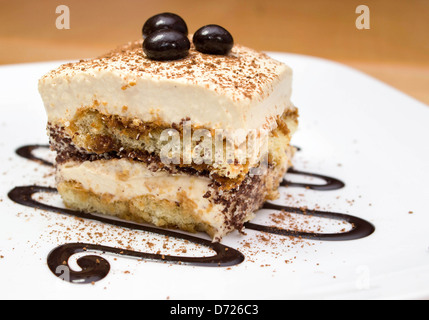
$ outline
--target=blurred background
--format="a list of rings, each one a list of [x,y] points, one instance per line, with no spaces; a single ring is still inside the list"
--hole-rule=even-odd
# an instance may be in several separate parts
[[[54,60],[69,60],[97,56],[121,44],[141,37],[141,28],[146,19],[155,14],[167,11],[181,15],[187,23],[191,33],[203,25],[214,23],[222,25],[232,33],[236,42],[259,50],[289,52],[321,57],[337,61],[358,69],[379,79],[429,105],[429,0],[265,0],[217,0],[213,1],[191,0],[55,0],[0,0],[0,64],[8,64]],[[58,16],[55,11],[58,5],[67,5],[70,10],[70,30],[58,30],[55,23]],[[355,12],[358,5],[367,5],[370,10],[370,30],[357,30],[355,23],[359,15]]]

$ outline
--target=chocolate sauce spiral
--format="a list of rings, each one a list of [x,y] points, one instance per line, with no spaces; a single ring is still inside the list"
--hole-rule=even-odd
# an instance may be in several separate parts
[[[68,261],[71,256],[85,250],[94,250],[98,252],[104,252],[156,262],[207,267],[224,267],[237,265],[244,261],[244,257],[242,253],[230,247],[193,236],[172,231],[121,220],[112,219],[107,216],[99,216],[88,213],[66,209],[45,204],[36,200],[32,196],[36,193],[57,193],[56,189],[48,187],[34,186],[15,187],[8,195],[11,200],[25,206],[76,217],[89,220],[97,221],[120,227],[147,232],[186,241],[212,249],[217,255],[206,257],[183,257],[148,253],[125,250],[93,244],[67,244],[59,247],[52,251],[48,258],[48,265],[52,272],[60,277],[56,270],[63,265],[68,266]],[[106,276],[108,272],[105,260],[97,256],[92,256],[81,258],[78,262],[82,268],[82,272],[70,272],[70,281],[78,283],[86,283],[96,281],[95,278],[100,280]],[[94,265],[94,258],[104,262],[100,265]]]
[[[285,179],[282,181],[281,186],[290,187],[300,187],[320,191],[328,191],[341,189],[345,187],[345,183],[335,178],[323,175],[302,171],[297,170],[293,168],[288,169],[288,174],[292,174],[316,178],[324,180],[326,184],[320,184],[322,185],[317,184],[299,183],[291,182]]]
[[[134,230],[138,230],[183,240],[212,249],[217,254],[209,257],[182,257],[148,253],[121,249],[94,244],[78,243],[65,244],[57,247],[48,255],[48,265],[51,271],[58,277],[64,280],[75,283],[93,283],[106,277],[110,270],[110,265],[108,261],[99,255],[87,255],[76,260],[77,264],[81,267],[82,271],[75,271],[70,268],[68,260],[74,255],[84,252],[107,253],[127,257],[131,257],[149,261],[208,267],[233,266],[241,263],[245,259],[242,253],[232,248],[193,236],[172,231],[121,220],[112,219],[107,216],[97,215],[51,206],[35,200],[31,197],[36,193],[56,193],[57,189],[41,186],[15,187],[8,195],[10,199],[22,205],[30,207],[96,221]],[[370,223],[357,217],[340,213],[314,210],[303,210],[299,208],[277,205],[270,203],[265,203],[263,208],[329,219],[339,220],[349,223],[353,226],[349,231],[331,234],[325,233],[302,232],[271,226],[267,226],[249,222],[244,225],[248,229],[284,236],[300,237],[306,239],[328,241],[344,241],[360,239],[369,236],[375,231],[375,227]],[[318,178],[324,180],[325,184],[320,185],[316,184],[294,183],[285,179],[280,186],[299,187],[321,191],[336,190],[343,188],[345,184],[338,179],[318,174],[296,170],[292,168],[287,173]],[[20,148],[15,152],[22,157],[49,166],[54,166],[51,162],[35,156],[33,152],[38,149],[49,149],[49,145],[29,145]]]
[[[38,149],[50,149],[50,145],[43,145],[36,144],[32,145],[28,145],[21,147],[16,150],[16,154],[20,156],[29,160],[34,161],[47,166],[53,166],[53,163],[50,162],[42,158],[35,156],[33,152],[34,151]]]
[[[304,215],[347,222],[352,225],[352,229],[346,232],[332,233],[333,234],[325,233],[301,232],[293,230],[283,229],[278,227],[261,225],[253,223],[244,224],[246,228],[278,235],[298,237],[312,240],[331,241],[346,241],[364,238],[374,233],[375,227],[370,223],[360,218],[353,216],[340,213],[314,210],[304,210],[300,208],[277,205],[266,202],[263,207],[263,209],[269,209]]]
[[[74,271],[69,265],[68,260],[74,255],[82,252],[86,252],[94,250],[98,252],[101,250],[105,251],[112,250],[118,250],[118,249],[90,244],[78,243],[70,243],[58,247],[52,250],[47,259],[49,269],[59,278],[65,281],[78,284],[85,284],[97,282],[105,278],[110,273],[110,265],[108,261],[100,256],[92,255],[88,255],[80,258],[76,261],[81,270],[82,271]]]

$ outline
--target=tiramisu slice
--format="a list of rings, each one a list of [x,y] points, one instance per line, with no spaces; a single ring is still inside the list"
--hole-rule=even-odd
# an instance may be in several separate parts
[[[250,220],[266,199],[274,199],[277,195],[277,188],[289,165],[293,151],[289,143],[297,124],[297,110],[290,101],[292,72],[289,67],[263,54],[237,44],[226,55],[216,55],[198,52],[193,44],[185,57],[177,60],[161,61],[150,59],[142,48],[142,40],[128,44],[102,57],[64,65],[44,76],[38,84],[48,115],[48,128],[52,149],[57,152],[56,164],[58,190],[67,206],[73,209],[98,212],[136,221],[150,223],[162,227],[173,227],[188,231],[205,231],[216,241],[235,229],[241,230],[244,223]]]

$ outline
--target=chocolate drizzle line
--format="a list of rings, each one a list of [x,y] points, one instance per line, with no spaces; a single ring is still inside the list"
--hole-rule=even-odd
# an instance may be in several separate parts
[[[216,255],[208,257],[182,257],[131,251],[98,245],[77,243],[79,244],[66,244],[58,247],[49,254],[48,263],[50,270],[55,274],[60,277],[56,271],[65,264],[68,268],[68,259],[74,254],[88,250],[93,250],[106,253],[118,254],[122,256],[138,258],[144,260],[194,266],[209,267],[224,267],[237,265],[244,261],[244,257],[242,253],[230,247],[193,236],[172,231],[121,220],[110,219],[108,216],[94,215],[87,213],[56,207],[42,203],[33,199],[32,195],[36,193],[57,193],[56,189],[48,187],[36,186],[15,187],[8,195],[11,200],[22,205],[30,207],[90,220],[101,222],[120,227],[148,232],[182,240],[209,248],[216,252]],[[83,268],[82,272],[74,272],[70,273],[70,281],[78,283],[88,283],[102,279],[108,274],[107,261],[97,256],[90,256],[78,260],[79,265]],[[98,265],[94,265],[94,258],[104,262]]]
[[[100,256],[92,255],[88,255],[80,258],[76,261],[78,265],[82,270],[80,271],[74,271],[68,264],[70,257],[78,253],[93,251],[113,252],[114,253],[123,252],[119,249],[113,248],[90,244],[78,243],[70,243],[58,247],[51,251],[48,257],[48,266],[52,273],[62,280],[73,283],[80,284],[85,284],[97,282],[105,278],[110,271],[110,265],[108,261]]]
[[[37,162],[47,166],[53,166],[53,163],[50,162],[44,159],[37,157],[33,154],[33,151],[37,149],[50,149],[49,145],[40,145],[37,144],[33,145],[28,145],[21,147],[16,150],[16,154],[20,156],[29,160]]]
[[[298,208],[273,204],[268,202],[264,204],[263,209],[268,209],[282,211],[304,215],[336,220],[348,222],[352,225],[352,229],[348,231],[339,233],[311,233],[289,230],[271,226],[267,226],[251,223],[246,223],[245,228],[284,236],[290,236],[303,238],[312,240],[331,241],[346,241],[364,238],[374,233],[375,227],[370,223],[360,218],[345,214],[332,212],[313,210],[305,210]]]
[[[325,184],[320,185],[316,184],[298,183],[291,182],[285,179],[282,181],[281,186],[290,187],[300,187],[314,190],[323,191],[328,191],[341,189],[345,187],[345,183],[335,178],[330,177],[318,174],[301,171],[297,170],[293,168],[290,168],[287,173],[292,174],[305,176],[317,178],[324,180]]]
[[[216,252],[216,256],[206,257],[189,257],[167,256],[121,249],[99,245],[82,243],[73,243],[61,245],[53,250],[48,257],[48,265],[51,271],[59,278],[74,283],[93,283],[106,277],[110,270],[110,265],[107,260],[97,255],[88,255],[78,259],[77,264],[81,267],[82,271],[73,271],[68,264],[68,261],[73,255],[84,252],[108,253],[126,257],[136,258],[149,261],[208,267],[231,266],[239,264],[245,259],[242,253],[232,248],[196,237],[168,230],[139,224],[127,221],[111,219],[107,216],[97,215],[52,206],[33,200],[32,195],[36,193],[56,193],[57,189],[41,186],[15,187],[8,195],[11,200],[23,205],[52,212],[59,213],[109,224],[120,227],[153,233],[187,241],[210,248]],[[305,210],[298,208],[265,203],[263,209],[276,210],[305,215],[348,222],[352,225],[352,229],[346,232],[330,234],[302,232],[270,226],[266,226],[253,223],[246,223],[245,228],[283,236],[299,237],[312,240],[331,241],[346,241],[359,239],[369,236],[375,231],[375,227],[370,223],[357,217],[340,213],[314,210]],[[324,180],[325,184],[320,185],[316,184],[296,183],[284,179],[280,186],[297,187],[322,191],[337,190],[342,188],[346,185],[338,179],[318,174],[301,171],[290,168],[288,173],[318,178]],[[35,156],[32,151],[44,148],[49,150],[49,145],[28,145],[17,149],[16,153],[22,157],[49,166],[54,166],[51,162]]]

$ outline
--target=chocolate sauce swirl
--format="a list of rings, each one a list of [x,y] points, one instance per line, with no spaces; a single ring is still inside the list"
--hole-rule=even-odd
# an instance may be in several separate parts
[[[28,145],[21,147],[16,150],[16,154],[26,159],[37,162],[44,165],[49,166],[53,166],[53,163],[41,158],[34,155],[33,151],[39,149],[50,149],[49,145],[42,145],[37,144],[33,145]]]
[[[316,178],[324,180],[326,184],[320,184],[322,185],[317,184],[299,183],[291,182],[285,179],[284,179],[280,185],[286,187],[300,187],[320,191],[328,191],[341,189],[345,187],[345,183],[335,178],[323,175],[302,171],[297,170],[293,168],[290,168],[287,173],[292,174]]]
[[[88,255],[80,258],[76,261],[81,270],[82,271],[75,271],[70,267],[68,262],[70,258],[77,253],[86,252],[94,250],[100,252],[103,248],[103,252],[110,251],[119,251],[119,249],[113,248],[90,244],[78,243],[70,243],[58,247],[51,251],[47,260],[49,268],[54,275],[65,281],[78,284],[85,284],[97,282],[105,278],[109,273],[111,268],[109,262],[105,259],[97,255]]]
[[[11,200],[22,205],[30,207],[90,220],[98,221],[120,227],[147,232],[187,241],[191,243],[207,247],[213,250],[217,254],[209,257],[182,257],[125,250],[96,244],[76,243],[65,244],[57,247],[48,255],[48,265],[51,271],[59,278],[74,283],[93,283],[106,277],[111,269],[108,261],[99,255],[87,255],[78,259],[77,264],[81,267],[82,271],[75,271],[70,268],[68,261],[73,255],[84,252],[104,253],[141,259],[148,261],[197,266],[210,267],[232,266],[242,263],[245,259],[242,253],[232,248],[193,236],[172,231],[121,220],[112,219],[107,216],[98,215],[51,206],[35,200],[31,197],[36,193],[56,193],[57,189],[41,186],[15,187],[8,195]],[[346,241],[364,238],[374,233],[375,227],[370,223],[360,218],[345,214],[333,212],[313,210],[305,210],[298,208],[265,203],[262,208],[342,221],[349,223],[353,226],[349,231],[331,234],[325,233],[302,232],[271,226],[267,226],[249,222],[244,225],[248,229],[284,236],[299,237],[312,240],[331,241]],[[317,184],[295,183],[284,179],[280,186],[299,187],[321,191],[337,190],[342,188],[346,185],[338,179],[318,174],[301,171],[291,168],[288,173],[317,178],[324,180],[325,184]],[[33,155],[34,149],[49,149],[49,145],[28,145],[15,150],[18,155],[27,159],[49,166],[54,166],[51,162]]]
[[[204,246],[213,250],[217,255],[206,257],[183,257],[148,253],[125,250],[93,244],[67,244],[59,247],[50,253],[48,259],[48,263],[50,270],[60,277],[56,270],[60,267],[65,265],[68,266],[68,259],[75,254],[85,250],[83,249],[122,255],[121,256],[138,258],[144,260],[176,264],[209,267],[224,267],[233,266],[242,263],[245,259],[242,253],[232,248],[219,243],[214,243],[210,241],[189,235],[127,221],[111,219],[107,216],[100,216],[78,211],[51,206],[38,201],[31,197],[36,193],[57,193],[56,189],[48,187],[36,186],[15,187],[8,195],[11,200],[25,206],[99,222],[134,230],[138,230],[181,240],[185,240],[197,245]],[[106,276],[108,272],[106,264],[108,262],[104,260],[103,265],[94,265],[94,259],[98,259],[102,261],[99,256],[91,256],[79,259],[82,268],[82,272],[76,272],[74,271],[70,273],[70,281],[78,283],[84,283],[93,282],[96,277],[99,281]]]
[[[260,231],[278,235],[298,237],[312,240],[331,241],[346,241],[355,240],[367,237],[375,232],[375,227],[367,221],[357,217],[345,214],[332,212],[313,210],[305,210],[298,208],[273,204],[268,202],[264,204],[263,209],[269,209],[299,214],[307,216],[311,216],[328,219],[343,221],[352,224],[352,229],[346,232],[334,233],[324,233],[302,232],[293,230],[283,229],[278,227],[261,225],[253,223],[246,223],[245,226],[248,229]]]

